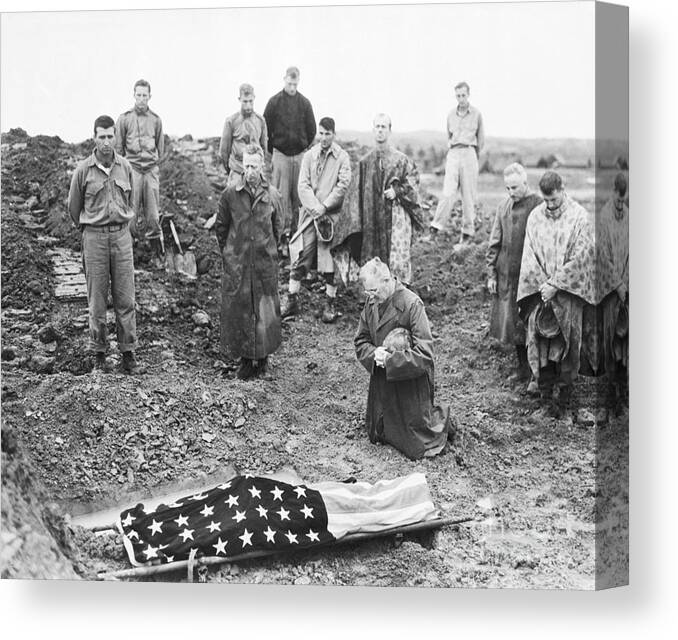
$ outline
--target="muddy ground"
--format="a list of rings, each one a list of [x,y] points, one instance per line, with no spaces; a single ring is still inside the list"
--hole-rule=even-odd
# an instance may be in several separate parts
[[[200,273],[196,280],[151,269],[148,253],[139,248],[136,275],[140,361],[147,371],[137,376],[93,373],[86,354],[86,303],[56,301],[48,247],[78,247],[78,239],[64,215],[69,173],[89,147],[13,130],[2,139],[2,577],[94,577],[97,572],[128,567],[118,535],[97,536],[71,523],[69,518],[88,509],[105,507],[172,483],[200,484],[231,469],[263,475],[290,466],[308,482],[353,477],[372,482],[420,470],[426,474],[434,501],[445,516],[472,516],[472,522],[440,530],[432,546],[415,539],[383,539],[202,570],[200,579],[218,582],[543,588],[594,588],[598,561],[598,585],[622,579],[629,562],[624,531],[628,517],[627,421],[605,416],[602,382],[583,378],[576,387],[579,402],[598,422],[546,418],[537,402],[507,382],[513,364],[512,353],[488,339],[489,298],[483,287],[487,227],[501,193],[498,176],[481,176],[482,226],[475,245],[457,252],[451,239],[413,245],[414,288],[426,303],[435,338],[437,402],[450,404],[459,429],[454,444],[444,456],[413,463],[388,446],[370,445],[363,424],[368,378],[354,357],[352,341],[362,300],[355,286],[341,292],[341,319],[330,327],[314,317],[322,295],[311,286],[302,293],[303,314],[285,325],[283,345],[272,358],[271,379],[242,382],[234,378],[234,363],[219,359],[219,259],[215,238],[202,226],[214,211],[223,176],[215,164],[214,141],[174,141],[162,170],[163,210],[173,212],[183,245],[195,252]],[[586,175],[572,175],[581,182],[580,200],[594,207],[595,192]],[[434,205],[439,185],[435,177],[425,176],[426,199]],[[186,580],[185,573],[157,579]],[[119,363],[113,348],[110,364]]]

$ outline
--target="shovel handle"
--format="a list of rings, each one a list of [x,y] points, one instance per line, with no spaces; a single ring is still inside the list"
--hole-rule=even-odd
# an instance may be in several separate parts
[[[183,255],[183,251],[174,225],[173,220],[170,220],[169,223],[170,229],[174,240],[176,244],[180,254]]]

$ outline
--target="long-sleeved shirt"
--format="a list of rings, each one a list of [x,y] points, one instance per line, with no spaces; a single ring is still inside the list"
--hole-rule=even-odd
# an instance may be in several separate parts
[[[100,166],[96,158],[96,151],[91,156],[80,162],[72,176],[68,199],[68,211],[76,225],[86,225],[99,226],[129,222],[135,216],[131,206],[132,198],[132,169],[129,162],[116,153],[109,172]]]
[[[143,111],[133,108],[120,115],[115,127],[116,135],[116,151],[127,159],[135,171],[145,173],[157,166],[164,152],[164,139],[161,120],[159,116],[149,109]]]
[[[319,204],[324,205],[329,214],[338,211],[342,205],[351,180],[351,173],[350,160],[347,153],[335,141],[328,150],[324,153],[320,144],[314,146],[303,156],[298,183],[298,193],[301,204],[307,209],[315,208]]]
[[[310,101],[298,92],[291,96],[283,90],[269,99],[264,112],[264,116],[268,130],[268,151],[272,152],[274,148],[288,156],[296,155],[307,149],[313,142],[317,131],[314,114]]]
[[[477,153],[481,151],[484,145],[484,128],[481,112],[470,104],[468,109],[464,115],[459,115],[456,108],[449,113],[447,120],[448,144],[450,148],[455,145],[463,145],[476,147]]]
[[[223,130],[219,150],[220,156],[226,169],[238,173],[243,173],[243,151],[246,145],[252,143],[257,143],[265,150],[268,145],[268,139],[266,122],[262,116],[253,112],[245,117],[240,110],[226,119]]]

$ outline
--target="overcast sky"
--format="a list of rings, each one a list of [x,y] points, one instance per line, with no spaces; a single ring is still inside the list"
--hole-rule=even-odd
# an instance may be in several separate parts
[[[285,67],[296,64],[301,70],[299,90],[311,100],[317,118],[331,114],[340,129],[370,130],[373,115],[383,110],[392,116],[394,131],[443,130],[447,113],[454,104],[453,84],[464,79],[471,85],[471,101],[484,113],[487,135],[521,137],[594,137],[594,4],[590,2],[530,3],[322,7],[22,13],[3,14],[1,29],[1,130],[22,126],[28,133],[58,135],[70,143],[90,137],[93,119],[104,112],[114,117],[132,106],[132,85],[137,78],[147,78],[152,86],[151,108],[162,117],[165,131],[173,136],[189,133],[196,137],[219,135],[226,115],[238,110],[237,91],[240,82],[250,82],[256,87],[256,110],[262,113],[268,98],[281,89]]]

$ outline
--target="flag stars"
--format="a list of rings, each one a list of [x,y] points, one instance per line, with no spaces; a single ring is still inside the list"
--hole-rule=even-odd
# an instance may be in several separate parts
[[[309,539],[311,541],[318,541],[319,543],[319,534],[311,529],[309,529],[309,531],[306,535]]]
[[[161,533],[162,531],[162,524],[158,522],[156,522],[153,518],[152,524],[148,527],[147,528],[151,530],[151,535],[155,535],[157,533]]]
[[[275,534],[276,532],[270,528],[270,524],[263,532],[266,537],[266,541],[269,542],[274,542]]]
[[[298,544],[297,538],[297,534],[292,534],[290,530],[287,530],[289,531],[285,534],[284,534],[287,538],[290,544]]]
[[[221,530],[220,529],[220,522],[217,522],[211,521],[209,526],[207,527],[211,533],[215,531]]]
[[[274,489],[270,491],[273,495],[273,499],[282,501],[283,490],[279,489],[276,484]]]
[[[231,518],[237,522],[244,520],[246,516],[245,515],[246,511],[245,510],[241,511],[236,510],[236,514]]]
[[[267,519],[268,518],[267,513],[267,509],[260,505],[256,508],[261,518]]]
[[[247,545],[252,546],[251,539],[253,535],[254,534],[245,529],[243,535],[237,537],[242,541],[242,546],[244,549]]]
[[[231,488],[231,483],[232,482],[228,481],[219,485],[218,484],[218,489],[223,490],[225,490]]]
[[[281,509],[277,512],[281,520],[281,522],[285,520],[290,520],[289,515],[289,511],[284,509],[281,505]]]
[[[216,554],[223,553],[225,556],[226,552],[225,548],[226,546],[228,541],[222,541],[220,537],[219,536],[217,543],[213,545],[212,545],[215,549],[216,550]]]
[[[183,542],[185,542],[189,539],[194,540],[193,536],[194,528],[193,530],[189,529],[184,529],[179,535],[183,538]]]
[[[130,514],[129,511],[125,519],[121,521],[122,526],[125,527],[129,527],[136,518],[131,516],[131,512]]]
[[[313,517],[313,508],[308,507],[305,503],[304,506],[301,510],[301,511],[304,515],[304,519],[311,518]]]
[[[149,544],[147,548],[143,552],[146,556],[146,560],[150,560],[151,558],[158,557],[157,554],[158,548],[153,547]]]
[[[174,520],[178,527],[185,526],[189,525],[188,524],[188,519],[187,517],[180,514],[178,518]]]
[[[239,498],[235,496],[229,494],[228,498],[225,502],[229,507],[238,506],[238,502]]]
[[[166,556],[166,562],[169,563],[173,562],[174,560],[174,556]]]
[[[253,485],[252,487],[247,490],[251,493],[252,498],[261,498],[261,491]]]
[[[131,530],[130,532],[126,534],[129,539],[138,539],[139,537],[138,532],[135,530]]]
[[[214,508],[213,506],[209,507],[205,504],[203,509],[199,512],[205,517],[215,514],[214,513]]]
[[[190,500],[195,501],[199,501],[203,500],[209,496],[205,493],[200,493],[190,497]]]
[[[297,494],[297,498],[306,497],[306,491],[305,487],[299,486],[298,486],[294,488],[294,492]]]

